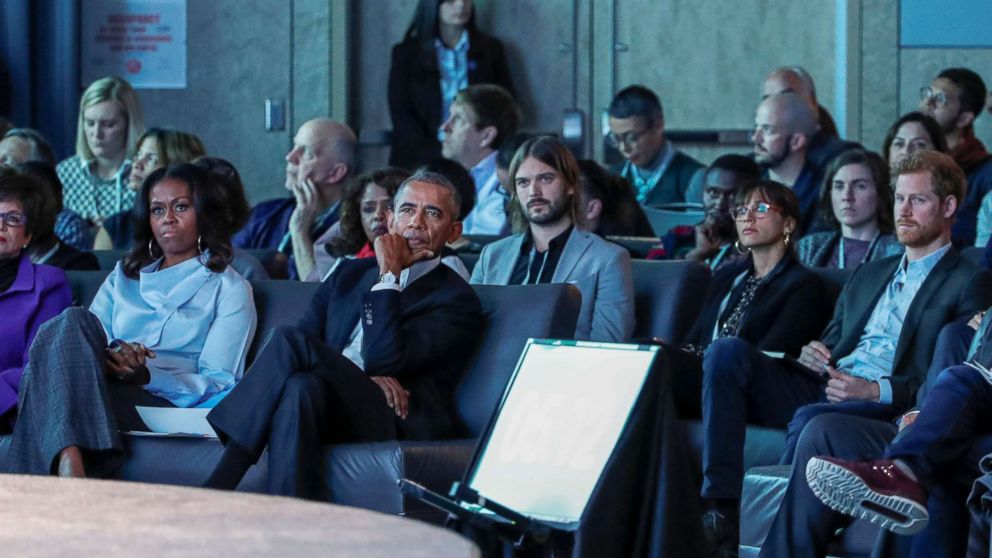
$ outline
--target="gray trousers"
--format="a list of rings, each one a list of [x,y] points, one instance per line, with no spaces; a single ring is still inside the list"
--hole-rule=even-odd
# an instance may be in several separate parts
[[[107,381],[104,371],[105,352],[108,342],[102,327],[95,315],[80,307],[71,307],[41,326],[29,350],[29,361],[24,371],[19,388],[18,415],[6,454],[0,463],[3,472],[46,475],[54,473],[59,453],[68,446],[77,446],[82,450],[88,476],[109,476],[123,461],[125,453],[119,430],[141,430],[145,428],[134,408],[135,404],[149,406],[173,406],[167,401],[152,395],[139,386]]]

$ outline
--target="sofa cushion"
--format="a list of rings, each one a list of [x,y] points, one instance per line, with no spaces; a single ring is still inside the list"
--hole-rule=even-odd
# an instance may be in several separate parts
[[[744,452],[744,470],[746,471],[753,467],[767,466],[777,464],[785,450],[785,431],[782,430],[751,425],[747,427]],[[702,449],[704,437],[702,422],[697,420],[680,420],[681,425],[685,432],[684,438],[687,442],[697,471],[702,471]]]
[[[779,509],[787,489],[791,471],[791,465],[776,465],[751,468],[745,476],[742,492],[740,515],[740,556],[757,556]],[[878,534],[878,528],[871,523],[861,520],[856,520],[843,530],[838,538],[834,540],[828,552],[830,556],[841,556],[847,558],[869,557]]]

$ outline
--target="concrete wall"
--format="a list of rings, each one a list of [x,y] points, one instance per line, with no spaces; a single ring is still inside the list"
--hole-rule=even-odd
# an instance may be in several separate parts
[[[899,26],[900,18],[900,3],[893,0],[852,0],[861,14],[860,44],[862,89],[850,106],[861,113],[860,137],[865,146],[876,150],[880,149],[887,129],[901,114],[915,109],[918,105],[920,88],[928,84],[941,69],[954,66],[968,67],[981,75],[988,85],[992,83],[992,48],[910,48],[900,46]],[[984,143],[992,142],[992,117],[986,114],[976,120],[976,134]],[[939,10],[943,7],[938,3],[932,5],[932,9]]]
[[[210,153],[231,160],[241,172],[252,203],[284,194],[284,158],[297,126],[308,118],[332,114],[333,88],[337,67],[332,55],[332,2],[317,0],[191,0],[188,4],[188,87],[183,90],[139,90],[148,126],[169,126],[197,133]],[[269,98],[284,100],[287,109],[285,129],[274,131],[265,131],[264,101]]]
[[[823,103],[829,107],[834,103],[835,3],[782,0],[741,0],[734,2],[687,0],[478,0],[476,18],[481,29],[500,38],[506,46],[525,118],[526,130],[557,132],[564,109],[579,108],[586,116],[587,154],[601,158],[601,116],[616,90],[631,83],[643,83],[660,92],[670,129],[750,129],[763,75],[771,68],[785,64],[803,64],[817,79]],[[390,129],[386,91],[390,47],[401,39],[417,2],[413,0],[365,0],[352,4],[353,29],[352,52],[352,125],[365,131],[370,143],[382,138],[380,131]],[[363,149],[364,164],[372,166],[385,162],[389,148],[369,145]],[[687,148],[707,160],[726,149]]]
[[[917,106],[918,90],[943,66],[966,65],[992,80],[992,49],[900,48],[898,0],[839,0],[819,2],[780,0],[520,0],[477,0],[478,26],[505,41],[528,130],[558,131],[564,109],[577,108],[586,115],[587,155],[602,157],[601,115],[616,90],[635,81],[653,87],[662,96],[669,129],[750,129],[763,75],[774,66],[801,64],[816,78],[821,102],[838,117],[846,113],[847,136],[877,150],[888,126],[898,115]],[[185,90],[140,91],[149,125],[175,126],[200,134],[211,153],[231,159],[242,171],[253,202],[282,194],[284,156],[296,127],[311,116],[330,115],[347,121],[367,142],[361,153],[364,169],[384,164],[389,149],[378,144],[391,127],[386,96],[390,50],[408,26],[417,0],[190,0],[189,5],[189,87]],[[279,131],[264,131],[264,99],[279,98],[287,100],[286,129]],[[725,151],[748,151],[747,145],[708,147],[689,144],[682,147],[706,162]],[[978,137],[992,141],[992,116],[978,119]]]

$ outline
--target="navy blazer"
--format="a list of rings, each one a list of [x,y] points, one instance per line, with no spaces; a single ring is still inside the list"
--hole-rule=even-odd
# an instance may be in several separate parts
[[[925,380],[940,330],[946,325],[953,322],[965,323],[976,314],[992,305],[992,275],[962,257],[952,248],[937,264],[924,281],[908,309],[896,347],[890,380],[893,392],[893,405],[899,409],[907,409],[913,405],[917,391]],[[888,258],[863,264],[857,268],[842,290],[832,319],[822,335],[822,342],[831,350],[833,362],[853,352],[860,340],[871,314],[894,274],[903,256],[893,256]]]
[[[783,352],[798,357],[801,348],[819,335],[831,317],[834,301],[827,286],[820,277],[800,264],[791,250],[769,274],[758,288],[755,298],[743,317],[737,336],[760,350]],[[752,265],[750,256],[726,266],[715,272],[703,309],[687,339],[689,343],[703,347],[709,346],[717,319],[722,322],[728,317],[743,294],[744,282],[733,285],[735,279]],[[721,313],[720,304],[729,292],[731,297]]]
[[[477,339],[481,322],[481,304],[473,289],[456,272],[441,264],[400,291],[390,289],[370,291],[378,279],[379,271],[375,258],[344,260],[316,292],[310,307],[297,326],[303,333],[319,340],[334,350],[343,351],[360,317],[363,329],[362,352],[365,371],[371,376],[393,376],[411,393],[408,419],[397,422],[403,438],[436,438],[452,435],[458,431],[454,409],[453,392]]]
[[[413,168],[441,157],[441,146],[437,138],[442,116],[442,99],[440,87],[440,74],[434,54],[428,59],[423,59],[418,40],[404,40],[393,47],[388,85],[388,99],[393,128],[391,139],[390,165],[406,168]],[[500,41],[481,32],[469,30],[468,81],[470,85],[492,83],[503,87],[513,94],[512,81],[503,46]]]

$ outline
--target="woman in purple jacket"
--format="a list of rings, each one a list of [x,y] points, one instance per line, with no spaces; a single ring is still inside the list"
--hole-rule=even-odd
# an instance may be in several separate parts
[[[64,273],[60,268],[33,264],[26,252],[34,231],[34,226],[44,201],[42,197],[43,188],[28,177],[15,174],[9,169],[0,169],[0,317],[0,384],[0,434],[10,433],[17,414],[18,393],[23,370],[28,358],[28,350],[40,325],[60,313],[71,304],[71,291]]]

